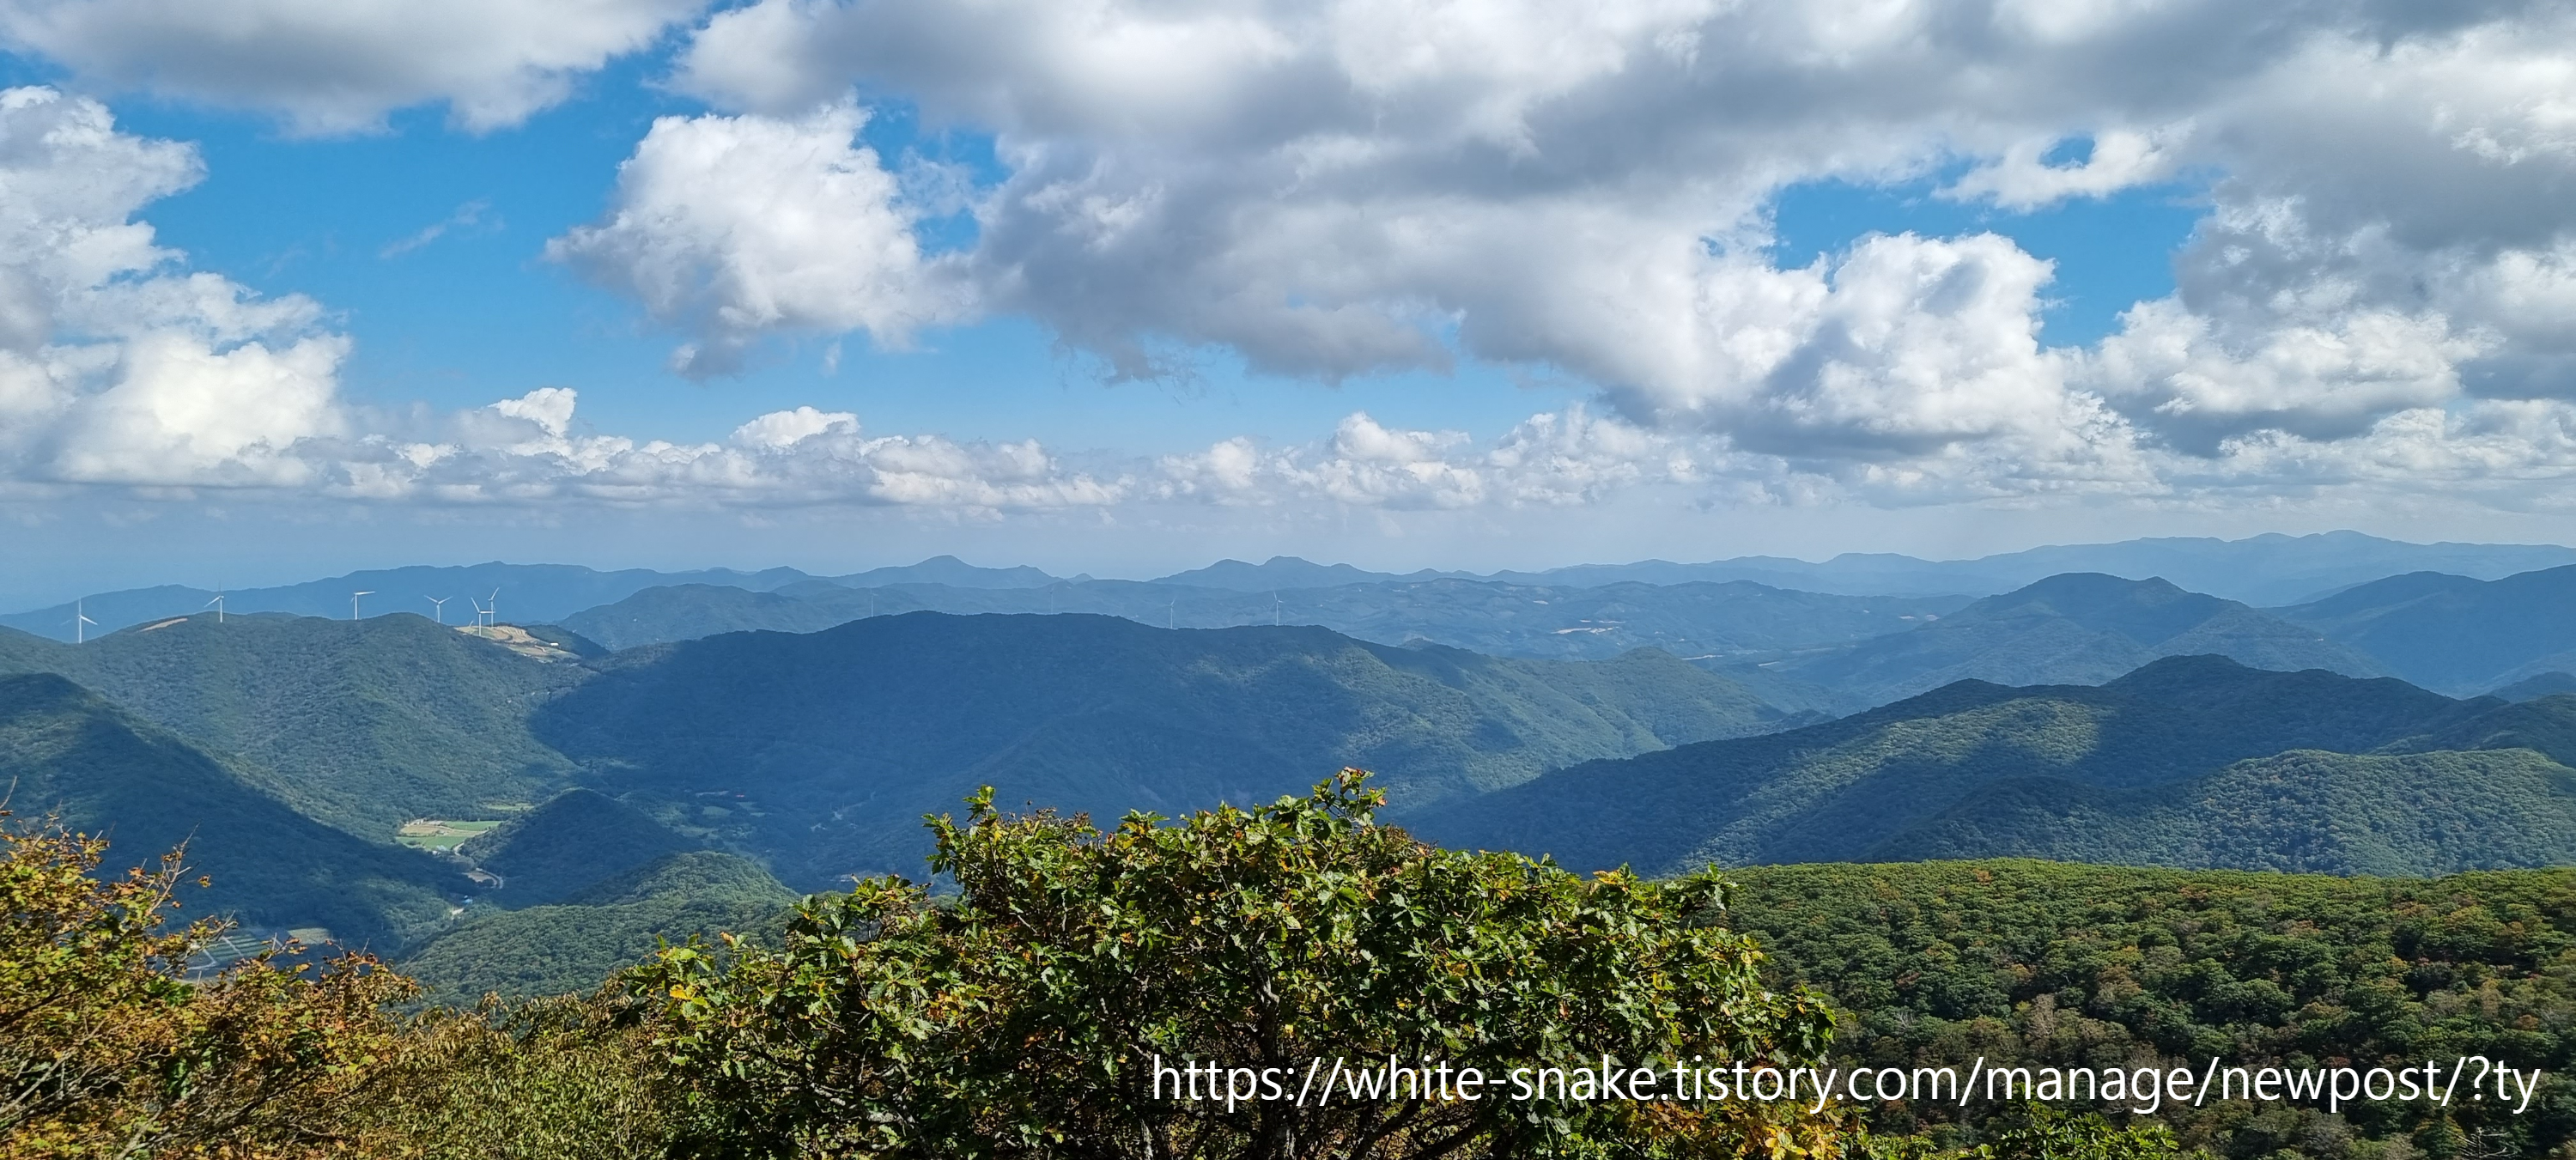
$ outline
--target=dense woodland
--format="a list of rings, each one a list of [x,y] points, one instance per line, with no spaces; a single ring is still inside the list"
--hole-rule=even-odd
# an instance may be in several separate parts
[[[2490,871],[2429,880],[2125,869],[2019,861],[1773,867],[1655,882],[1617,873],[1586,878],[1511,855],[1447,853],[1373,820],[1379,799],[1356,774],[1266,808],[1130,819],[1107,833],[1054,814],[1006,815],[979,798],[960,822],[934,822],[935,866],[954,894],[887,877],[796,903],[701,917],[732,932],[639,956],[559,997],[458,1006],[423,1002],[417,982],[371,957],[272,952],[212,974],[201,952],[222,924],[175,925],[191,889],[176,858],[123,877],[98,872],[105,845],[35,821],[11,824],[0,879],[11,919],[0,938],[0,1062],[16,1094],[0,1110],[0,1155],[559,1157],[718,1156],[1302,1156],[2355,1157],[2556,1155],[2576,1130],[2576,1101],[2555,1078],[2520,1117],[2477,1106],[2367,1105],[2343,1113],[2222,1101],[2158,1112],[1991,1103],[1865,1106],[1400,1103],[1298,1113],[1274,1105],[1236,1115],[1139,1094],[1144,1056],[1241,1060],[1424,1054],[1489,1065],[1590,1057],[1887,1065],[1989,1063],[2107,1067],[2224,1057],[2232,1063],[2409,1062],[2474,1054],[2558,1073],[2576,1050],[2576,871]],[[578,936],[547,905],[511,913],[521,939]],[[681,854],[649,870],[723,883],[723,863]]]

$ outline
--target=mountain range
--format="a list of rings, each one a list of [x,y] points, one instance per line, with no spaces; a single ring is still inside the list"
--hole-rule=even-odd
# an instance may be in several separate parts
[[[2048,577],[2011,593],[1985,598],[1911,629],[1763,665],[1770,674],[1831,690],[1843,703],[1857,707],[1882,704],[1968,678],[2006,685],[2101,684],[2161,657],[2216,653],[2257,668],[2288,671],[2323,669],[2354,676],[2386,676],[2387,669],[2372,657],[2305,628],[2230,600],[2184,590],[2161,579],[2134,581],[2092,572]]]
[[[2143,539],[2104,544],[2052,546],[1965,560],[1933,561],[1886,553],[1849,553],[1818,563],[1760,555],[1686,565],[1659,560],[1486,574],[1425,570],[1400,575],[1280,556],[1258,565],[1231,560],[1146,582],[1158,586],[1256,593],[1453,579],[1547,588],[1746,582],[1801,592],[1853,596],[1982,596],[2006,592],[2054,574],[2090,571],[2134,579],[2163,578],[2184,588],[2264,607],[2314,601],[2346,587],[2406,572],[2435,571],[2483,580],[2576,563],[2576,549],[2551,545],[2411,544],[2344,531],[2304,536],[2265,535],[2232,541],[2203,538]],[[985,569],[943,555],[912,565],[825,577],[789,568],[663,572],[635,569],[603,572],[577,566],[502,564],[372,570],[287,586],[244,589],[224,594],[229,610],[337,617],[362,590],[374,598],[355,609],[421,611],[471,622],[476,604],[490,599],[513,622],[553,622],[653,587],[706,584],[756,593],[814,587],[869,588],[922,583],[954,588],[1023,589],[1090,583],[1089,575],[1060,578],[1027,566]],[[0,625],[68,641],[78,635],[75,618],[85,613],[104,631],[201,610],[218,594],[213,589],[172,585],[101,593],[70,602],[0,616]],[[703,629],[660,638],[701,635],[723,629]],[[1251,620],[1202,621],[1201,627]]]
[[[743,633],[624,651],[599,664],[599,677],[537,708],[534,733],[590,772],[590,784],[641,804],[674,828],[763,856],[788,883],[812,890],[852,872],[913,871],[926,851],[919,817],[952,809],[982,784],[1007,803],[1038,803],[1110,819],[1137,808],[1172,814],[1224,801],[1264,801],[1302,791],[1344,765],[1380,769],[1398,811],[1516,783],[1572,762],[1778,728],[1796,721],[1732,681],[1651,650],[1599,662],[1521,661],[1438,647],[1393,648],[1301,626],[1168,631],[1106,616],[904,614],[861,620],[812,634]]]
[[[534,993],[588,979],[667,936],[769,923],[787,898],[865,872],[921,873],[924,814],[955,811],[981,785],[1003,802],[1114,817],[1276,799],[1351,765],[1377,770],[1391,821],[1447,844],[1547,852],[1578,868],[2014,856],[2178,866],[2405,874],[2576,862],[2576,618],[2562,616],[2576,566],[2487,578],[2393,575],[2269,610],[2153,578],[2063,572],[1990,596],[1835,595],[1736,580],[1536,584],[1438,575],[1256,590],[1262,578],[1345,571],[1283,562],[1204,570],[1189,583],[1081,580],[939,561],[851,578],[771,575],[760,592],[734,583],[648,584],[549,624],[443,625],[408,611],[350,620],[213,610],[150,620],[74,645],[0,627],[0,773],[17,783],[11,807],[107,834],[128,865],[178,844],[216,884],[200,901],[266,932],[317,928],[397,954],[450,992]],[[635,643],[695,623],[721,630]],[[431,833],[454,853],[404,847]]]
[[[2562,864],[2576,859],[2576,772],[2560,763],[2576,758],[2576,695],[2512,704],[2493,698],[2454,700],[2390,678],[2358,679],[2318,670],[2279,674],[2205,656],[2160,659],[2105,685],[2014,687],[1965,680],[1849,718],[1753,738],[1716,741],[1570,767],[1510,788],[1437,806],[1408,821],[1423,836],[1448,844],[1549,853],[1578,870],[1630,865],[1652,872],[1759,863],[2018,856],[2155,865],[2422,875],[2485,866]]]
[[[2494,689],[2548,673],[2576,670],[2576,565],[2527,572],[2492,580],[2429,572],[2390,576],[2299,606],[2278,610],[2278,615],[2382,660],[2393,673],[2428,687],[2463,694]]]

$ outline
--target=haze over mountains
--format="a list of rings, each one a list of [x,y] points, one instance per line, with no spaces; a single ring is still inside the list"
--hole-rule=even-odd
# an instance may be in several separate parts
[[[921,814],[955,810],[970,792],[1108,818],[1295,794],[1346,764],[1377,770],[1393,820],[1438,841],[1547,852],[1582,868],[1630,863],[1647,870],[1822,859],[2023,856],[2145,864],[2414,874],[2576,862],[2576,569],[2566,564],[2486,579],[2421,571],[2376,575],[2314,600],[2268,609],[2157,577],[2062,571],[1988,595],[1818,592],[1654,563],[1508,577],[1382,576],[1301,561],[1231,562],[1156,581],[1070,580],[943,559],[836,579],[793,573],[598,573],[568,568],[399,569],[362,575],[374,585],[517,581],[515,625],[458,627],[405,610],[336,618],[230,610],[149,619],[76,645],[0,627],[0,773],[19,780],[15,805],[109,833],[118,859],[142,860],[181,840],[218,885],[208,902],[266,930],[316,927],[396,953],[445,986],[530,992],[590,978],[664,936],[757,923],[797,890],[827,889],[851,874],[921,871]],[[2071,553],[2236,570],[2236,591],[2288,590],[2375,560],[2500,567],[2564,549],[2400,544],[2344,536],[2145,542],[1971,561],[1996,573]],[[417,818],[494,826],[442,855],[398,844]],[[1922,561],[1848,557],[1807,569],[1902,577]],[[276,599],[318,602],[344,579],[279,589]]]
[[[2264,607],[2317,599],[2345,587],[2407,572],[2430,571],[2484,579],[2576,563],[2576,549],[2550,545],[2407,544],[2348,531],[2303,536],[2265,535],[2239,540],[2172,538],[2047,547],[1958,561],[1928,561],[1896,554],[1850,553],[1819,563],[1776,557],[1744,557],[1690,565],[1659,561],[1478,574],[1426,570],[1400,575],[1276,556],[1260,566],[1232,560],[1142,583],[1249,593],[1449,579],[1549,588],[1748,582],[1801,592],[1858,596],[1983,596],[2009,591],[2054,574],[2094,571],[2135,580],[2160,577],[2187,589]],[[228,609],[332,617],[347,615],[351,592],[372,591],[367,610],[432,613],[428,598],[451,599],[444,612],[449,621],[470,622],[472,604],[497,591],[504,620],[550,623],[653,587],[704,584],[757,592],[926,584],[969,589],[1026,589],[1090,583],[1089,575],[1060,578],[1031,567],[981,568],[943,555],[915,564],[827,578],[784,567],[746,573],[723,569],[668,573],[637,569],[603,572],[570,565],[483,565],[379,569],[293,585],[244,589],[226,593]],[[90,595],[81,609],[104,630],[201,611],[216,593],[203,587],[169,585]],[[75,603],[0,614],[0,625],[65,640],[74,638]],[[659,639],[710,634],[711,628]]]

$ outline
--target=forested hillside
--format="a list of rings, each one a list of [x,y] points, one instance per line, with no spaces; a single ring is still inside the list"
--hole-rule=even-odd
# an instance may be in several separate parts
[[[429,988],[432,1001],[463,1005],[491,992],[512,998],[591,993],[615,972],[650,958],[659,944],[728,931],[756,937],[776,933],[797,896],[751,861],[715,851],[676,852],[588,883],[583,889],[526,908],[508,909],[478,904],[461,922],[402,959],[401,968]]]
[[[0,672],[58,672],[202,746],[238,760],[242,773],[306,814],[360,835],[390,837],[400,823],[415,817],[487,817],[499,805],[533,803],[564,784],[573,764],[528,734],[526,719],[535,706],[581,683],[591,673],[570,658],[542,660],[406,612],[356,622],[280,616],[223,617],[209,613],[126,630],[73,647],[0,628]]]
[[[2161,660],[2106,685],[2016,688],[1966,681],[1844,720],[1761,737],[1713,742],[1573,767],[1516,787],[1434,808],[1409,823],[1442,843],[1549,853],[1578,868],[1630,865],[1653,872],[1761,863],[2012,854],[2179,865],[2411,873],[2576,860],[2568,770],[2520,747],[2462,754],[2451,750],[2542,744],[2576,714],[2576,697],[2510,705],[2494,699],[2457,701],[2390,679],[2354,679],[2323,672],[2264,673],[2215,656]],[[2361,757],[2387,748],[2412,755]]]
[[[854,871],[914,870],[921,854],[920,815],[950,809],[980,785],[994,785],[1004,801],[1042,801],[1111,818],[1134,808],[1172,813],[1220,801],[1266,801],[1312,783],[1315,770],[1359,765],[1385,769],[1399,809],[1512,784],[1577,761],[1777,728],[1788,719],[1740,686],[1657,652],[1586,663],[1503,660],[1450,649],[1374,646],[1311,627],[1165,631],[1102,616],[907,616],[868,619],[814,634],[738,634],[618,654],[593,681],[539,709],[537,734],[595,771],[599,787],[654,807],[664,821],[734,848],[762,853],[787,882],[813,889]]]
[[[2276,611],[2279,615],[2381,659],[2392,673],[2430,688],[2467,696],[2545,674],[2576,668],[2576,566],[2564,566],[2488,580],[2429,572],[2394,576],[2354,587],[2313,602]]]
[[[2403,879],[2095,867],[2021,861],[1757,867],[1736,871],[1724,923],[1761,940],[1782,982],[1803,981],[1828,993],[1843,1012],[1836,1056],[1880,1066],[1955,1065],[1983,1056],[1990,1065],[2137,1066],[2147,1061],[2391,1065],[2478,1055],[2552,1075],[2519,1117],[2465,1100],[2445,1118],[2419,1101],[2359,1101],[2340,1113],[2220,1101],[2159,1109],[2185,1141],[2230,1157],[2546,1156],[2576,1132],[2576,1089],[2556,1080],[2576,1062],[2576,987],[2565,967],[2576,952],[2576,870],[2524,871]],[[1879,1108],[1881,1127],[1900,1130],[1958,1120],[1962,1111],[1948,1100]],[[2394,1137],[2406,1151],[2376,1151],[2369,1142]]]
[[[2239,603],[2184,590],[2160,579],[2136,580],[2082,573],[2053,576],[2010,593],[1985,598],[1923,626],[1768,666],[1770,672],[1834,690],[1862,705],[1883,704],[1967,678],[2005,685],[2100,684],[2162,657],[2214,654],[2257,668],[2287,671],[2317,668],[2355,676],[2384,676],[2388,670],[2373,658]]]
[[[66,826],[111,838],[110,854],[122,865],[149,865],[163,853],[184,846],[187,874],[212,879],[212,888],[182,895],[191,913],[237,914],[245,924],[269,931],[320,927],[351,945],[395,946],[433,930],[445,920],[449,898],[468,888],[460,868],[429,855],[351,836],[298,813],[216,759],[61,677],[41,675],[0,676],[0,785],[8,786],[8,807],[20,820],[56,817]]]

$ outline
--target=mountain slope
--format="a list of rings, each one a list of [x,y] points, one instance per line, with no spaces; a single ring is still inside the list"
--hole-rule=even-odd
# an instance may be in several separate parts
[[[2531,750],[2514,749],[2361,755],[2302,749],[2247,761],[2177,783],[2113,791],[2050,778],[1989,785],[1971,800],[1868,851],[1867,861],[2011,856],[2130,865],[2424,876],[2478,869],[2564,865],[2576,861],[2576,772]]]
[[[2315,630],[2381,661],[2394,673],[2430,688],[2462,694],[2507,685],[2555,670],[2576,669],[2576,565],[2522,573],[2488,581],[2431,572],[2393,576],[2299,606],[2274,610],[2276,615]]]
[[[1206,628],[1260,625],[1313,625],[1388,645],[1424,640],[1496,655],[1603,660],[1637,648],[1653,647],[1678,656],[1736,662],[1771,659],[1788,651],[1849,644],[1937,619],[1969,602],[1963,597],[1851,597],[1782,590],[1748,582],[1537,587],[1444,578],[1257,591],[1106,580],[1005,591],[905,584],[858,590],[802,583],[766,594],[708,584],[651,589],[569,618],[568,627],[612,647],[623,648],[746,630],[809,632],[868,617],[923,610],[957,613],[1100,613],[1159,627]]]
[[[2215,657],[2162,659],[2108,685],[2015,688],[1965,681],[1844,720],[1760,737],[1718,741],[1568,768],[1516,787],[1432,809],[1407,824],[1442,844],[1550,852],[1579,870],[1629,863],[1654,872],[1717,864],[1855,860],[1892,855],[1908,831],[1940,822],[1955,807],[1967,818],[2017,784],[2046,781],[2055,793],[2141,791],[2144,799],[2241,762],[2304,749],[2363,752],[2452,736],[2505,705],[2490,699],[2460,702],[2389,679],[2356,680],[2318,671],[2272,674]],[[1999,839],[1989,853],[2019,853],[2024,848]],[[2046,847],[2068,858],[2083,852],[2062,842]]]
[[[856,871],[917,871],[922,813],[951,810],[980,784],[996,785],[1004,803],[1030,801],[1112,817],[1132,808],[1174,813],[1220,800],[1263,801],[1303,789],[1350,763],[1386,770],[1396,809],[1525,780],[1557,765],[1777,727],[1783,716],[1732,683],[1657,652],[1587,663],[1504,660],[1443,648],[1386,648],[1306,627],[1168,631],[1101,616],[951,616],[918,613],[864,620],[815,634],[742,633],[617,654],[599,678],[538,711],[538,732],[632,801],[659,794],[663,820],[768,857],[787,882],[815,889]]]
[[[2096,684],[2165,656],[2222,655],[2257,668],[2291,671],[2313,667],[2356,676],[2379,676],[2385,671],[2367,656],[2323,639],[2320,633],[2267,616],[2242,604],[2181,589],[2163,580],[2131,581],[2101,574],[2079,573],[2051,577],[2007,594],[1981,599],[1933,623],[1830,652],[1769,666],[1774,673],[1835,689],[1876,705],[1963,680],[1981,680],[2004,685]]]
[[[406,613],[353,622],[265,615],[217,618],[205,614],[118,632],[74,647],[0,629],[0,672],[51,672],[63,675],[227,758],[262,787],[309,815],[358,834],[391,836],[400,823],[415,817],[489,817],[496,804],[539,800],[560,787],[572,764],[528,734],[526,716],[536,704],[578,684],[591,673],[568,658],[549,662]]]
[[[518,910],[476,912],[400,963],[405,972],[430,987],[433,999],[462,1006],[489,992],[512,998],[590,992],[614,971],[649,958],[660,939],[681,943],[691,936],[729,931],[754,935],[777,927],[796,895],[750,861],[722,853],[699,851],[673,854],[621,874],[559,903]]]
[[[65,825],[110,837],[109,869],[156,864],[162,854],[185,843],[189,871],[212,878],[211,889],[181,893],[190,913],[236,913],[246,925],[267,931],[320,925],[350,944],[398,944],[434,928],[446,919],[446,896],[467,889],[459,869],[428,854],[361,840],[299,815],[203,752],[58,675],[36,674],[0,677],[0,780],[12,786],[9,806],[21,820],[57,813]]]
[[[483,870],[502,877],[503,884],[480,895],[486,903],[512,909],[555,902],[601,881],[633,871],[657,859],[686,850],[688,843],[643,813],[595,791],[574,788],[460,846],[459,851]]]

